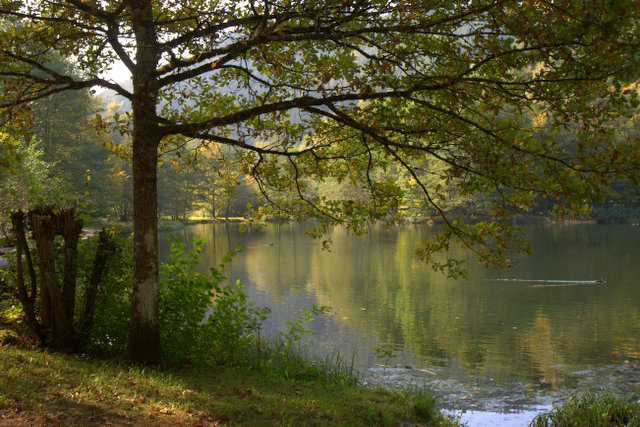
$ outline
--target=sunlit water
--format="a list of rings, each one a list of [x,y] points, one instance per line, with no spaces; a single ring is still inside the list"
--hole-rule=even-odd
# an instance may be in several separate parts
[[[493,425],[527,425],[536,413],[548,409],[578,391],[612,389],[628,394],[636,393],[640,376],[640,228],[631,226],[536,226],[528,229],[535,255],[521,259],[515,267],[506,271],[486,269],[469,260],[470,280],[452,280],[430,270],[413,252],[433,231],[427,226],[403,226],[388,230],[372,226],[368,235],[357,238],[341,229],[333,230],[330,252],[322,250],[322,242],[306,236],[303,225],[270,226],[265,232],[239,232],[237,225],[192,225],[176,232],[185,239],[204,238],[202,270],[218,264],[225,253],[242,242],[244,248],[227,269],[228,279],[244,284],[251,300],[272,310],[263,327],[268,334],[287,329],[303,309],[318,304],[332,307],[331,313],[313,321],[309,326],[316,334],[308,341],[312,350],[322,355],[338,351],[345,360],[352,360],[366,383],[398,387],[427,384],[438,392],[442,407],[461,414],[470,426]],[[395,356],[387,360],[375,356],[373,347],[392,347]],[[168,244],[163,239],[160,257],[167,258]],[[606,275],[606,285],[595,283]]]

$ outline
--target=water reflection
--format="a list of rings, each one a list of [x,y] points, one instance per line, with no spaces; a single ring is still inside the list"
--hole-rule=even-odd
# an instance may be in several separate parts
[[[307,237],[303,225],[275,225],[262,232],[240,233],[236,225],[194,225],[178,231],[183,239],[204,238],[202,271],[215,264],[231,248],[242,242],[244,249],[227,269],[228,279],[244,283],[251,299],[273,310],[265,326],[269,333],[282,329],[300,313],[300,309],[315,304],[332,306],[332,314],[311,323],[316,335],[311,342],[313,349],[321,353],[337,349],[348,358],[355,352],[355,363],[367,381],[391,384],[430,383],[442,391],[444,403],[456,408],[506,411],[547,405],[571,391],[614,386],[630,393],[640,379],[640,288],[638,284],[640,243],[638,227],[618,226],[530,227],[529,232],[536,255],[523,259],[510,271],[495,271],[469,262],[470,281],[454,281],[430,270],[413,253],[433,230],[425,226],[405,226],[387,230],[371,226],[370,233],[358,239],[341,229],[333,230],[331,252],[321,250],[321,242]],[[389,363],[397,367],[382,369],[371,348],[383,344],[392,345],[398,355]],[[161,253],[166,259],[169,245],[162,243]],[[603,276],[607,278],[606,286],[594,282]],[[425,373],[423,367],[436,374]]]

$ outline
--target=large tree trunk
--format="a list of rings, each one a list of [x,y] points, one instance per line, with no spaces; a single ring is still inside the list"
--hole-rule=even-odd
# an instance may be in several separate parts
[[[134,210],[133,222],[134,226],[134,270],[132,304],[129,333],[128,352],[132,361],[144,364],[151,364],[159,362],[160,352],[158,266],[157,214],[157,191],[156,182],[157,144],[149,136],[139,135],[134,138],[133,152]]]
[[[156,107],[158,90],[154,74],[159,57],[153,20],[151,4],[150,0],[130,0],[132,26],[135,32],[137,49],[136,66],[133,72],[133,80],[134,94],[132,102],[133,118],[133,162],[134,234],[134,277],[128,348],[128,354],[132,361],[143,364],[153,364],[159,362],[160,356],[158,265],[157,214],[157,149],[161,138],[158,130]]]

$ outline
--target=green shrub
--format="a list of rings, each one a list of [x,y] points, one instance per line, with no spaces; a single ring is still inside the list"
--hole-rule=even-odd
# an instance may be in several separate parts
[[[0,329],[0,346],[5,345],[9,345],[16,344],[19,340],[20,339],[18,334],[14,331],[10,329]]]
[[[637,401],[632,399],[619,399],[609,392],[602,393],[591,393],[579,395],[572,398],[564,405],[547,413],[540,414],[530,423],[530,427],[558,427],[581,426],[597,427],[626,426],[640,426],[640,407]]]
[[[198,271],[202,241],[196,240],[194,252],[186,252],[183,244],[175,237],[171,243],[171,253],[169,261],[160,265],[160,326],[163,363],[167,365],[181,365],[188,363],[205,366],[218,365],[240,365],[256,369],[267,368],[280,377],[293,380],[304,380],[322,377],[344,384],[356,384],[357,379],[352,366],[344,365],[338,355],[321,358],[305,353],[300,344],[305,335],[313,333],[303,324],[312,320],[313,316],[326,313],[330,308],[315,306],[308,310],[304,309],[296,321],[288,322],[289,330],[271,338],[260,337],[260,327],[269,309],[256,307],[253,303],[248,301],[242,286],[237,282],[225,286],[224,267],[238,251],[231,251],[217,268],[211,268],[207,275]],[[127,250],[119,252],[119,261],[115,261],[108,278],[100,290],[91,342],[95,350],[111,355],[123,353],[126,349],[130,308],[131,282],[130,243]]]
[[[115,235],[117,251],[110,257],[106,273],[98,291],[93,325],[91,329],[88,347],[89,352],[104,354],[110,356],[120,355],[124,354],[127,345],[131,304],[133,273],[132,259],[133,255],[131,238],[125,238]],[[83,245],[79,247],[80,260],[78,264],[83,265],[82,259],[92,247]]]
[[[241,363],[247,354],[248,347],[253,343],[253,334],[257,331],[265,317],[265,310],[256,308],[252,302],[248,302],[242,286],[238,283],[223,286],[224,276],[224,267],[238,251],[230,251],[218,268],[211,268],[208,275],[197,272],[197,266],[200,260],[202,241],[195,241],[195,252],[185,253],[183,244],[176,239],[172,240],[171,260],[161,265],[160,317],[162,350],[165,363],[178,364],[188,361],[201,364],[234,364]]]
[[[411,400],[416,414],[418,416],[424,421],[428,422],[432,422],[436,420],[440,417],[440,413],[437,408],[437,396],[434,391],[425,386],[421,387],[415,386],[405,390],[405,392]]]

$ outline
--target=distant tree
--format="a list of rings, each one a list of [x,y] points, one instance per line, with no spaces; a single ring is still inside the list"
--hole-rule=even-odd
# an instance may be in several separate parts
[[[132,171],[131,164],[131,143],[126,122],[128,115],[124,102],[119,102],[109,93],[101,93],[100,97],[106,105],[100,116],[100,125],[106,121],[119,124],[103,131],[103,144],[110,154],[107,160],[110,166],[110,171],[112,186],[113,214],[117,220],[125,222],[130,220],[133,209]]]
[[[31,108],[34,119],[32,129],[34,134],[40,141],[47,160],[56,164],[51,174],[62,179],[64,187],[65,197],[72,206],[82,207],[83,212],[95,217],[106,216],[111,213],[115,202],[114,194],[117,184],[112,164],[107,161],[112,155],[104,146],[104,134],[97,133],[90,120],[103,108],[98,97],[90,97],[87,90],[62,93],[39,101]]]
[[[245,174],[251,174],[276,212],[303,218],[319,218],[323,225],[342,223],[357,231],[368,220],[391,221],[399,190],[385,179],[379,182],[371,171],[396,163],[419,181],[412,165],[432,156],[448,164],[446,171],[464,193],[486,192],[498,194],[494,209],[495,221],[472,226],[448,219],[444,234],[427,245],[421,253],[427,260],[436,251],[448,248],[452,238],[475,252],[485,262],[498,265],[514,236],[506,218],[509,204],[525,210],[537,194],[563,202],[557,213],[583,212],[583,201],[598,196],[600,187],[616,174],[624,177],[640,169],[634,144],[611,144],[610,117],[627,110],[631,98],[624,86],[637,77],[639,4],[631,0],[555,1],[476,0],[468,1],[250,0],[246,2],[151,0],[88,1],[77,0],[3,1],[0,7],[2,26],[0,53],[0,82],[5,90],[2,106],[15,107],[65,91],[99,87],[111,89],[131,102],[132,169],[134,198],[134,287],[128,351],[133,361],[155,363],[160,355],[158,309],[157,178],[158,150],[172,144],[178,135],[235,146]],[[580,125],[578,152],[568,153],[551,139],[538,140],[515,118],[533,107],[547,115],[555,130],[569,121]],[[337,177],[358,181],[370,196],[356,200],[330,200],[305,193],[305,179],[320,181]],[[118,60],[132,73],[133,86],[130,90],[102,76]],[[80,75],[64,73],[46,66],[53,52],[73,59]],[[438,206],[429,187],[420,186],[431,205]],[[459,267],[452,260],[435,268]]]
[[[257,206],[258,202],[256,197],[257,189],[248,182],[245,174],[240,173],[241,163],[234,154],[234,150],[223,144],[215,143],[209,143],[198,157],[198,166],[204,174],[199,190],[204,198],[210,200],[210,209],[213,217],[224,217],[227,221],[230,216],[244,216],[248,213],[247,205]]]
[[[18,210],[26,211],[33,205],[37,203],[52,203],[56,198],[56,190],[62,184],[59,179],[49,176],[54,163],[46,161],[43,150],[39,146],[38,141],[34,140],[28,145],[5,134],[4,141],[13,141],[14,148],[10,152],[18,161],[12,161],[6,172],[0,174],[0,214],[0,228],[6,237],[11,228],[11,213]]]
[[[247,205],[258,206],[257,189],[247,182],[247,176],[239,172],[239,163],[235,158],[234,152],[225,145],[208,141],[204,143],[197,140],[190,140],[181,145],[181,151],[162,153],[160,157],[162,161],[158,171],[158,206],[160,215],[168,215],[174,220],[200,209],[214,218],[221,217],[228,220],[229,216],[245,216],[248,211]]]
[[[18,154],[20,142],[7,133],[2,133],[0,136],[0,177],[13,172],[20,159]]]
[[[132,198],[133,194],[130,163],[125,160],[119,159],[112,160],[113,166],[112,171],[115,175],[114,179],[116,183],[113,196],[114,198],[113,212],[116,219],[123,222],[129,221],[133,208],[133,202]]]
[[[202,178],[198,182],[195,189],[195,194],[197,198],[197,203],[200,208],[204,212],[204,216],[209,216],[215,219],[218,213],[218,207],[223,196],[224,186],[218,185],[221,176],[221,172],[224,168],[221,158],[223,154],[219,144],[211,143],[198,155],[198,166],[201,170],[202,174]]]
[[[172,220],[185,219],[187,215],[192,209],[194,201],[193,191],[195,186],[196,174],[198,172],[190,168],[182,168],[170,163],[162,163],[158,170],[158,207],[160,215],[168,215]]]

